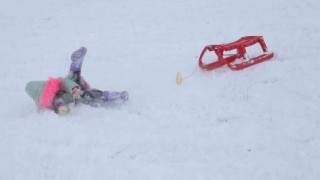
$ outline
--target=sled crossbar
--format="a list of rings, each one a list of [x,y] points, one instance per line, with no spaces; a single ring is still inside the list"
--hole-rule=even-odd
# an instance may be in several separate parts
[[[262,36],[245,36],[236,41],[232,42],[232,43],[216,45],[209,45],[205,47],[200,55],[198,64],[200,68],[207,70],[211,70],[227,64],[228,67],[234,70],[240,70],[245,68],[259,63],[270,59],[275,55],[271,52],[269,52]],[[248,56],[245,48],[253,45],[257,43],[259,43],[263,51],[263,54],[256,57],[250,58]],[[218,60],[212,63],[208,64],[204,64],[202,60],[202,59],[204,55],[207,51],[214,51],[218,58]],[[236,49],[237,53],[232,55],[225,57],[224,52],[227,51],[231,51]],[[231,63],[237,59],[242,59],[244,60],[240,63]]]

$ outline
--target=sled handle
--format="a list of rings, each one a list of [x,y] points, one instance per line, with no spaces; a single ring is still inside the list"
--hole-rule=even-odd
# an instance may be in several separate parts
[[[201,53],[199,58],[198,65],[203,69],[207,70],[211,70],[217,68],[226,64],[226,63],[220,60],[222,57],[222,53],[218,50],[220,49],[215,48],[215,46],[206,46]],[[204,55],[207,51],[212,52],[210,51],[215,51],[215,52],[218,57],[217,61],[213,62],[214,63],[204,64],[203,61],[203,57]]]

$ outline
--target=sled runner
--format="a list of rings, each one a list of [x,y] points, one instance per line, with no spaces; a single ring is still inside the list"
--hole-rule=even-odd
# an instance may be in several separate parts
[[[269,52],[262,36],[245,36],[236,41],[232,42],[233,43],[214,45],[209,45],[204,48],[199,58],[199,60],[198,64],[200,68],[207,70],[211,70],[217,68],[226,64],[228,65],[228,67],[234,70],[240,70],[259,63],[270,59],[275,55],[271,52]],[[253,45],[257,43],[259,43],[263,51],[263,54],[252,58],[249,58],[248,53],[247,55],[246,47],[252,46]],[[207,64],[204,64],[202,59],[204,55],[204,54],[209,51],[214,51],[218,58],[215,62]],[[228,51],[233,51],[231,50],[236,50],[236,54],[233,54],[226,56],[225,52]],[[236,58],[237,59],[243,60],[239,63],[235,63]]]

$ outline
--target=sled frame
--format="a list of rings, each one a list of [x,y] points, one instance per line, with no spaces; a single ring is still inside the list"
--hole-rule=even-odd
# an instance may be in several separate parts
[[[236,41],[232,42],[233,43],[214,45],[209,45],[205,47],[200,55],[198,64],[200,68],[207,70],[211,70],[222,66],[226,64],[230,68],[234,70],[240,70],[251,66],[265,61],[270,59],[274,56],[273,52],[268,52],[268,50],[264,40],[262,36],[245,36]],[[262,49],[263,53],[263,54],[256,57],[250,58],[249,57],[245,48],[253,45],[257,43],[259,43]],[[218,58],[218,60],[212,63],[206,64],[203,63],[202,59],[204,55],[204,54],[209,51],[214,51]],[[233,50],[237,50],[237,53],[226,57],[224,54],[225,51],[231,51]],[[242,62],[238,63],[231,63],[237,59],[242,59]]]

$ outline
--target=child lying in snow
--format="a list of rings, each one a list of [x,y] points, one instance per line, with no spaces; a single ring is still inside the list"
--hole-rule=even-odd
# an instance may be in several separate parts
[[[68,104],[73,103],[77,104],[79,102],[93,106],[105,105],[110,102],[124,102],[128,100],[128,92],[126,91],[117,92],[103,91],[96,89],[91,89],[88,83],[84,79],[81,75],[81,69],[84,57],[87,51],[86,47],[82,47],[75,51],[71,56],[71,64],[70,68],[69,73],[66,78],[50,78],[46,81],[32,81],[26,84],[26,91],[36,103],[39,110],[46,109],[55,110],[53,111],[57,113],[63,115],[69,112]]]

